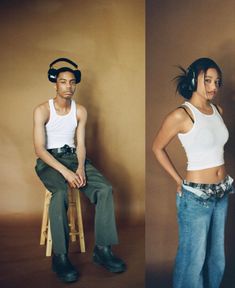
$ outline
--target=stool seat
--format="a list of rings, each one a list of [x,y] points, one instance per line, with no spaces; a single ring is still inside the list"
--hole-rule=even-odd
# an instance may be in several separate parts
[[[72,242],[76,241],[76,236],[79,236],[80,247],[81,253],[85,252],[85,244],[83,226],[82,213],[81,209],[80,192],[78,189],[70,189],[69,187],[68,194],[68,200],[69,204],[68,209],[68,213],[70,233],[69,234]],[[51,192],[46,189],[44,204],[42,221],[40,239],[40,245],[46,245],[46,256],[51,256],[53,243],[52,242],[50,223],[49,214],[49,208],[51,197]]]

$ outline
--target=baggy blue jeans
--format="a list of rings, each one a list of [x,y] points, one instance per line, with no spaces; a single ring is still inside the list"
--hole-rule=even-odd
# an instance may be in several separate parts
[[[228,203],[228,196],[227,192],[222,198],[217,198],[213,196],[206,200],[188,191],[183,186],[181,197],[177,192],[177,208],[178,214],[179,240],[178,249],[175,264],[173,282],[173,288],[219,288],[223,276],[225,265],[224,240],[224,234],[227,211]]]

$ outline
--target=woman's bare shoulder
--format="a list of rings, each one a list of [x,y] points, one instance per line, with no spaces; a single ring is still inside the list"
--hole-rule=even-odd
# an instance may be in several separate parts
[[[188,117],[185,111],[180,107],[178,107],[176,108],[168,114],[167,115],[165,119],[165,120],[175,123],[173,122],[178,123],[184,122],[187,118]]]
[[[223,110],[221,106],[217,104],[214,104],[214,105],[217,109],[220,114],[223,115]]]

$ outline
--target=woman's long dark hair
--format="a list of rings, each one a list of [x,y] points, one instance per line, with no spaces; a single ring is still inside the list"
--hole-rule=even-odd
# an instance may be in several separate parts
[[[206,73],[209,68],[213,68],[216,69],[220,79],[220,85],[222,85],[222,73],[220,68],[219,67],[212,59],[208,58],[199,58],[190,65],[186,71],[183,67],[179,66],[177,67],[181,70],[181,74],[177,75],[174,79],[176,82],[176,92],[178,93],[186,99],[190,99],[191,98],[194,91],[196,91],[198,75],[202,72]],[[194,81],[196,83],[191,83]]]

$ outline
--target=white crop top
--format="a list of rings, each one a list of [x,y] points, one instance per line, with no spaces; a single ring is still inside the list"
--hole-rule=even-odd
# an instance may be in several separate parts
[[[189,132],[185,133],[179,133],[178,136],[185,150],[187,156],[188,162],[187,170],[198,170],[210,168],[218,166],[224,164],[224,146],[228,139],[229,135],[228,131],[219,112],[217,110],[213,104],[211,104],[213,111],[212,115],[207,115],[201,112],[194,106],[190,102],[185,102],[183,105],[187,106],[191,111],[193,115],[194,120],[194,124],[192,128]]]
[[[48,122],[45,126],[46,136],[46,149],[51,149],[63,147],[66,144],[70,146],[71,147],[75,147],[74,138],[77,125],[76,108],[76,104],[74,100],[71,101],[71,108],[68,114],[64,115],[58,115],[56,112],[53,99],[49,100],[50,113],[50,117]]]

